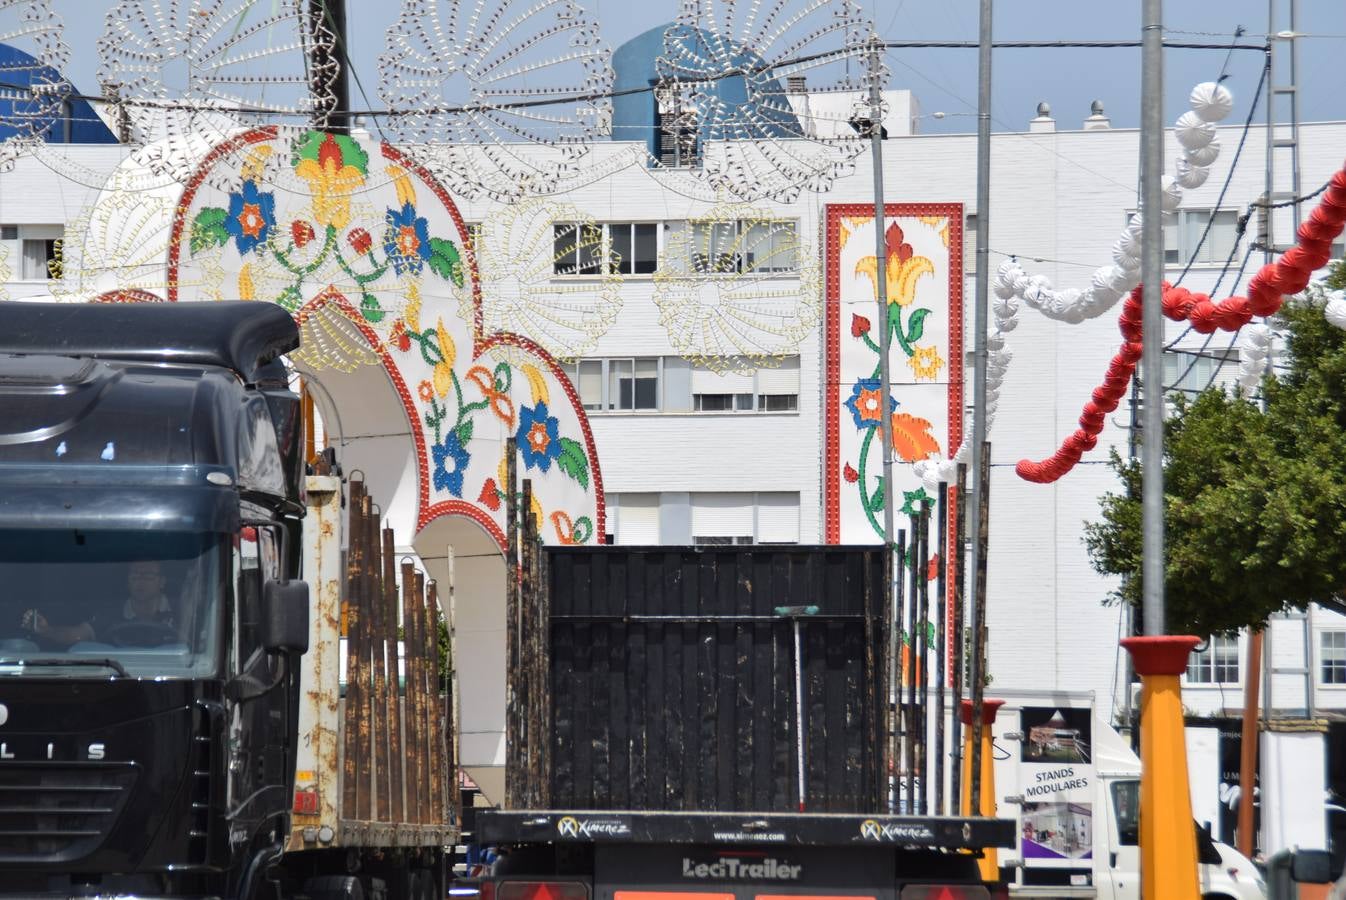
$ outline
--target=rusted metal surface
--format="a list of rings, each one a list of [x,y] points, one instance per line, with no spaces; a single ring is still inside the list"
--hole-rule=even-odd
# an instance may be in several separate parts
[[[977,660],[985,660],[986,634],[985,622],[986,590],[986,557],[989,535],[989,480],[991,472],[990,442],[984,442],[980,448],[981,506],[978,515],[976,539],[980,548],[977,571],[973,574],[976,581],[975,603],[973,611],[972,632],[972,652]],[[984,664],[972,667],[979,676],[973,678],[969,688],[973,708],[972,717],[973,741],[971,751],[971,810],[981,810],[981,761],[983,730]]]
[[[304,576],[311,586],[310,649],[301,659],[301,688],[296,759],[296,789],[317,793],[317,809],[312,813],[294,813],[287,848],[292,851],[305,849],[304,830],[338,820],[340,797],[340,715],[337,682],[340,670],[340,629],[343,571],[340,541],[342,511],[340,481],[334,477],[308,477],[306,484],[308,507],[303,536],[305,567]]]
[[[519,623],[519,519],[517,481],[517,442],[511,437],[506,442],[505,502],[506,510],[506,591],[505,604],[506,626],[506,687],[505,710],[506,770],[504,809],[522,808],[522,792],[525,775],[523,764],[523,739],[518,696],[521,630]]]
[[[389,751],[391,763],[389,774],[390,820],[397,822],[404,821],[404,776],[405,756],[403,749],[401,702],[401,684],[397,633],[398,607],[394,533],[390,527],[382,530],[381,581],[380,601],[385,625],[385,643],[388,649],[389,669],[387,692],[383,699],[387,714]]]
[[[361,499],[365,494],[364,481],[351,478],[349,482],[346,593],[344,608],[347,644],[346,679],[343,730],[343,812],[353,818],[368,819],[367,785],[361,777],[367,773],[367,731],[361,730],[360,711],[363,704],[364,682],[362,625],[363,616],[360,606],[360,587],[365,548],[359,535],[362,530]]]
[[[456,842],[459,819],[450,813],[449,786],[456,785],[456,765],[449,747],[457,745],[438,678],[438,590],[408,560],[401,566],[401,604],[393,533],[379,525],[376,506],[358,477],[349,483],[346,563],[340,564],[341,504],[338,478],[310,479],[311,512],[305,526],[306,564],[318,574],[331,570],[315,600],[311,649],[304,662],[305,701],[301,709],[301,745],[297,770],[317,786],[320,797],[317,815],[296,814],[289,844],[290,850],[345,846],[384,847],[437,847]],[[346,700],[339,702],[339,651],[343,605],[347,620]],[[398,620],[402,619],[407,664],[405,698],[400,697],[397,662]],[[332,827],[332,841],[316,845],[314,835],[323,824]]]
[[[957,466],[955,527],[953,611],[951,617],[955,631],[952,643],[952,670],[950,707],[953,712],[950,718],[950,751],[952,756],[950,770],[950,805],[956,807],[961,803],[961,720],[957,712],[960,708],[963,693],[964,647],[965,632],[963,602],[965,583],[965,568],[967,485],[967,469],[965,463]]]

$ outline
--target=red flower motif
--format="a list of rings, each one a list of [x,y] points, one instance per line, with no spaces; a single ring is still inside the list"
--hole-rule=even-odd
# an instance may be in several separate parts
[[[291,223],[291,232],[293,241],[296,247],[302,248],[314,239],[316,235],[311,225],[306,221],[296,220]]]
[[[498,511],[501,505],[498,489],[493,478],[488,477],[485,482],[477,500],[493,511]]]
[[[928,562],[927,581],[934,581],[938,578],[941,564],[941,559],[939,554],[933,554]]]
[[[357,254],[363,255],[369,252],[372,246],[372,239],[369,233],[363,228],[355,228],[350,231],[347,237],[349,245],[355,250]]]
[[[868,334],[871,328],[871,323],[869,319],[863,316],[857,314],[853,314],[851,326],[851,332],[853,337],[858,338],[863,335]]]
[[[843,471],[843,476],[846,481],[850,483],[854,483],[858,481],[858,473],[849,463],[845,463]]]
[[[390,333],[389,340],[396,348],[403,352],[409,351],[411,347],[411,338],[407,331],[404,320],[398,319],[395,323]]]

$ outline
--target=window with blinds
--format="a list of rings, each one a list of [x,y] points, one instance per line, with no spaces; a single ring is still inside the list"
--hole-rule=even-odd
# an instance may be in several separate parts
[[[793,544],[799,542],[799,494],[795,492],[703,492],[691,494],[691,519],[693,543],[701,545]]]
[[[659,493],[619,493],[608,495],[608,516],[612,525],[615,543],[621,545],[656,545],[660,543],[659,526]]]

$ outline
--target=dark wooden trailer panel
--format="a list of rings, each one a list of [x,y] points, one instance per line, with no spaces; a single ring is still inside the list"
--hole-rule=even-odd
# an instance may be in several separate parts
[[[884,551],[877,547],[734,546],[549,548],[541,590],[547,591],[548,639],[544,653],[521,666],[546,665],[551,723],[547,803],[554,808],[671,811],[800,811],[793,618],[777,612],[779,607],[815,607],[799,617],[803,683],[804,811],[872,814],[886,808],[883,745],[885,711],[881,674],[886,659],[884,618],[890,608]]]

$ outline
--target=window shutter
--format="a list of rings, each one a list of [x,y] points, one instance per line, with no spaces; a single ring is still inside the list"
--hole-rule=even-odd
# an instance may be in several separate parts
[[[719,374],[701,365],[695,365],[692,371],[692,394],[732,394],[753,392],[753,379],[751,373],[746,374],[733,372]]]
[[[757,541],[763,543],[799,543],[799,494],[794,492],[765,492],[757,494]]]
[[[753,536],[753,498],[751,493],[724,492],[720,493],[692,493],[691,498],[692,533],[694,537],[711,536]]]
[[[795,395],[799,394],[800,378],[800,359],[797,355],[783,359],[778,367],[770,368],[765,367],[758,370],[757,375],[758,393],[776,395]]]
[[[655,493],[622,493],[614,495],[617,502],[615,506],[616,520],[615,543],[622,545],[653,545],[659,543],[659,495]]]

